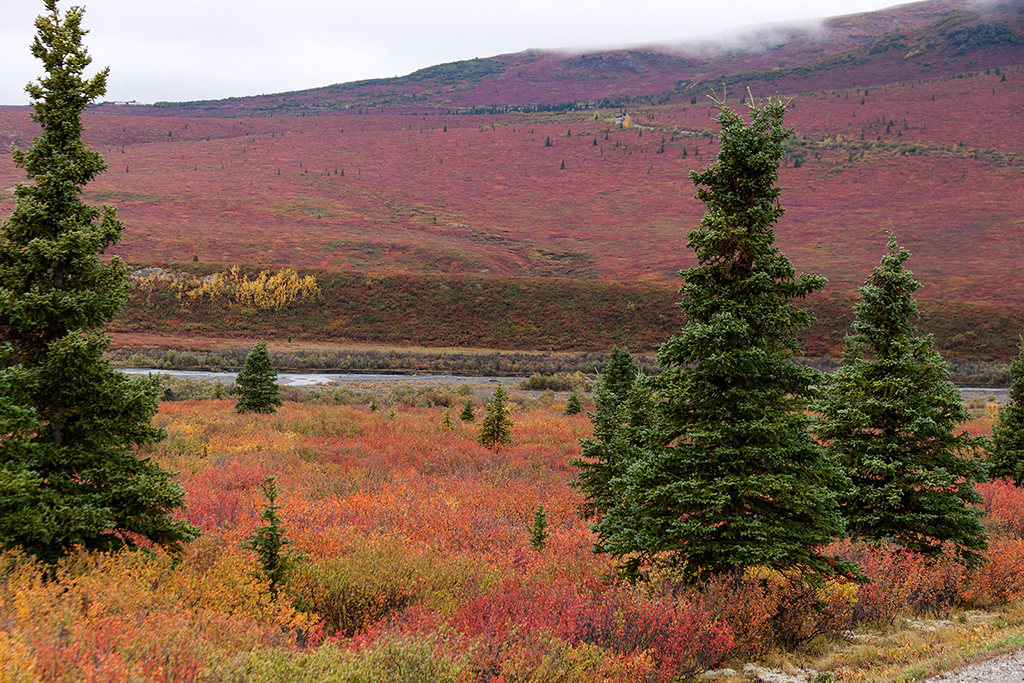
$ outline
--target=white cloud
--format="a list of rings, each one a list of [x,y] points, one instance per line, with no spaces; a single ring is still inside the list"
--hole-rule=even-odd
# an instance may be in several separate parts
[[[149,101],[206,99],[295,90],[354,80],[401,75],[433,64],[540,48],[596,48],[675,43],[752,24],[810,19],[824,12],[835,15],[882,8],[890,3],[876,0],[846,0],[824,4],[802,0],[765,3],[752,0],[720,0],[714,3],[681,3],[676,0],[653,0],[647,3],[568,0],[528,0],[501,4],[467,0],[434,4],[408,0],[383,0],[372,3],[340,3],[328,0],[78,0],[87,9],[83,25],[91,31],[85,40],[96,67],[111,66],[108,99]],[[23,85],[40,74],[40,65],[29,55],[34,17],[42,11],[42,3],[17,0],[5,10],[0,32],[0,104],[26,104]],[[62,10],[73,3],[64,0]]]

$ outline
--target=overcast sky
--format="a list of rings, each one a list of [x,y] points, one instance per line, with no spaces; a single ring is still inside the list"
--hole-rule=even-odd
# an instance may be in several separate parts
[[[110,66],[107,99],[147,102],[209,99],[289,91],[362,79],[402,75],[439,63],[517,52],[530,48],[579,50],[680,43],[690,39],[764,23],[793,22],[879,9],[901,3],[893,0],[703,0],[647,0],[643,3],[620,0],[515,0],[507,3],[488,0],[347,0],[61,0],[62,10],[76,3],[85,7],[84,27],[90,31],[85,40],[95,67]],[[0,16],[0,104],[28,104],[24,85],[41,74],[41,65],[29,54],[36,16],[44,10],[42,0],[5,0]]]

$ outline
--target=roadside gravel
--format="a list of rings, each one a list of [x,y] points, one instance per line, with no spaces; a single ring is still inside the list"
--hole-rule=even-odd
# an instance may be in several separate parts
[[[928,679],[928,683],[1019,683],[1024,682],[1024,650],[968,666],[959,672]]]

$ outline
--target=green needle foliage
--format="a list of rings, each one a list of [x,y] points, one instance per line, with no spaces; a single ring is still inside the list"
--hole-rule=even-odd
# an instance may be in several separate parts
[[[509,416],[510,408],[507,403],[507,395],[500,382],[495,391],[491,402],[486,405],[486,414],[483,418],[477,440],[482,445],[491,449],[498,444],[508,444],[512,442],[511,433],[513,422]]]
[[[460,414],[460,421],[473,423],[475,420],[474,406],[471,400],[467,399]]]
[[[820,555],[819,548],[844,532],[835,492],[845,486],[845,478],[809,433],[809,420],[804,411],[822,377],[816,371],[787,361],[798,349],[797,332],[809,323],[809,315],[792,302],[825,287],[823,276],[796,276],[791,262],[774,247],[773,225],[783,214],[776,185],[784,141],[792,132],[782,126],[787,103],[771,98],[766,103],[749,104],[749,125],[719,99],[720,151],[713,165],[690,174],[707,209],[699,228],[687,236],[699,263],[685,272],[680,306],[688,318],[680,334],[663,344],[658,357],[663,373],[634,384],[633,394],[648,393],[649,415],[634,436],[627,436],[625,472],[611,480],[613,506],[592,526],[599,536],[598,550],[623,558],[625,575],[636,578],[642,565],[667,563],[681,568],[683,577],[695,582],[708,575],[738,572],[752,566],[793,569],[814,577],[854,573],[854,565]]]
[[[564,413],[567,416],[577,415],[583,411],[583,408],[578,393],[574,390],[568,398],[565,406]]]
[[[993,427],[993,439],[989,459],[990,475],[994,478],[1010,477],[1018,487],[1024,484],[1024,339],[1022,339],[1018,356],[1011,363],[1011,385],[1009,393],[1010,401],[999,411],[999,422]]]
[[[193,527],[170,516],[183,502],[184,492],[164,471],[136,454],[135,447],[151,445],[164,435],[150,424],[157,407],[158,379],[132,379],[112,368],[103,356],[110,341],[99,330],[121,310],[128,297],[127,266],[117,258],[101,261],[99,255],[120,239],[123,229],[112,207],[97,208],[81,202],[82,188],[106,168],[101,155],[88,149],[82,141],[81,112],[106,91],[107,69],[88,79],[82,75],[91,61],[83,44],[82,11],[74,7],[62,16],[55,0],[45,1],[46,13],[37,19],[32,54],[43,62],[46,75],[26,87],[41,131],[28,150],[13,150],[12,157],[31,182],[15,187],[16,206],[0,230],[0,333],[5,343],[0,364],[0,432],[7,435],[0,444],[0,547],[19,546],[45,561],[54,562],[76,545],[103,551],[136,545],[136,539],[147,539],[174,549],[197,534]]]
[[[974,456],[982,442],[963,433],[959,426],[970,418],[963,407],[961,394],[948,380],[948,369],[929,336],[919,337],[909,319],[919,316],[913,294],[921,286],[903,266],[911,254],[890,237],[887,252],[861,289],[861,299],[855,307],[854,334],[847,337],[842,366],[833,373],[818,409],[822,416],[819,434],[836,461],[844,468],[853,486],[840,498],[849,534],[872,541],[890,540],[909,549],[931,555],[941,554],[944,543],[952,543],[966,564],[977,564],[984,558],[978,553],[987,547],[986,533],[980,521],[982,500],[973,485],[984,477],[984,464]]]
[[[612,351],[610,360],[597,383],[594,393],[595,411],[590,415],[593,428],[591,437],[580,441],[581,457],[571,463],[579,472],[579,480],[574,484],[585,496],[581,509],[585,518],[603,515],[622,497],[618,485],[629,464],[637,456],[636,449],[642,442],[642,428],[648,424],[650,415],[649,392],[639,389],[634,393],[634,384],[638,377],[637,366],[628,350],[615,347]]]
[[[269,356],[265,342],[259,341],[247,355],[243,369],[236,378],[236,391],[238,398],[236,405],[236,413],[254,412],[264,414],[275,413],[277,408],[282,405],[277,382],[277,373]]]
[[[264,523],[242,547],[256,551],[264,575],[270,582],[271,591],[276,595],[280,588],[289,582],[289,572],[299,559],[297,553],[284,548],[292,542],[285,538],[285,531],[278,512],[281,506],[275,503],[280,491],[273,476],[268,476],[261,485],[261,491],[268,502],[260,512],[260,518]]]
[[[536,508],[531,525],[527,525],[527,529],[530,535],[530,544],[532,549],[536,551],[540,551],[544,549],[550,536],[548,529],[549,525],[543,505],[542,503]]]

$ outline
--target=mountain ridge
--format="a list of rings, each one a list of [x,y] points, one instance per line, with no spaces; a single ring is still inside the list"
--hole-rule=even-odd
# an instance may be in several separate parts
[[[157,102],[156,110],[227,115],[315,112],[349,112],[371,107],[393,112],[462,112],[480,108],[517,110],[533,108],[604,106],[626,103],[635,98],[654,97],[663,102],[722,86],[751,87],[755,95],[779,91],[794,93],[840,88],[869,87],[1018,64],[1024,44],[1024,1],[1002,0],[981,3],[970,0],[927,0],[876,11],[822,19],[815,29],[805,23],[752,27],[716,41],[705,40],[664,47],[653,46],[582,52],[533,50],[429,66],[403,76],[356,81],[281,93],[189,102]]]

